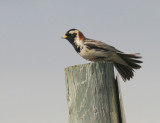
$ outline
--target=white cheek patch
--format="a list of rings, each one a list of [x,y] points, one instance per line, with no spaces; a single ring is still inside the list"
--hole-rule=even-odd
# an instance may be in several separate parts
[[[75,39],[74,43],[78,46],[82,48],[84,44],[82,43],[84,43],[81,39],[80,41],[77,35],[75,38]]]
[[[77,34],[75,38],[74,37],[74,42],[77,47],[77,48],[81,48],[82,50],[83,46],[83,42],[84,43],[82,39],[80,39],[79,35],[79,31],[77,30],[73,30],[75,31],[70,31],[69,34]]]

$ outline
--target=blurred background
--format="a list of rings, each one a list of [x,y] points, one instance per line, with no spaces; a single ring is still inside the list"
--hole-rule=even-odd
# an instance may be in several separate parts
[[[159,113],[160,109],[160,88],[160,80],[159,76],[160,60],[160,0],[136,0],[132,1],[122,0],[121,1],[117,0],[114,1],[104,0],[99,1],[95,0],[83,0],[79,1],[71,0],[1,0],[0,3],[0,123],[68,123],[68,114],[66,94],[64,68],[69,66],[88,63],[89,62],[80,57],[74,50],[67,40],[62,40],[61,38],[70,28],[76,28],[82,31],[86,37],[94,39],[100,40],[117,48],[118,49],[127,53],[141,53],[144,62],[142,65],[142,69],[136,71],[134,78],[130,81],[125,83],[121,80],[121,87],[127,123],[160,123]]]

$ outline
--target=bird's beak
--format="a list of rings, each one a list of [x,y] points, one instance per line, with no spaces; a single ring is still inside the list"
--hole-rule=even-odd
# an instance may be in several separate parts
[[[65,34],[63,37],[62,35],[62,39],[66,39],[67,37]]]

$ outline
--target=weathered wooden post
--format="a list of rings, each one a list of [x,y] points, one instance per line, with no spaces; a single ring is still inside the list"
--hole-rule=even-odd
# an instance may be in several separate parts
[[[119,85],[118,81],[116,81],[114,77],[114,73],[113,64],[109,62],[97,62],[93,63],[90,63],[76,66],[72,66],[65,69],[66,80],[67,98],[68,105],[69,111],[69,123],[126,123],[123,109],[122,104]]]

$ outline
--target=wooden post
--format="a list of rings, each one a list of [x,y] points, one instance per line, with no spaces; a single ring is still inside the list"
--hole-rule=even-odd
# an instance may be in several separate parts
[[[120,95],[120,91],[118,81],[116,81],[114,77],[114,73],[113,64],[109,62],[96,62],[94,63],[90,63],[76,66],[72,66],[65,69],[66,80],[67,98],[69,113],[69,123],[126,123],[123,109],[122,104],[122,99]]]

